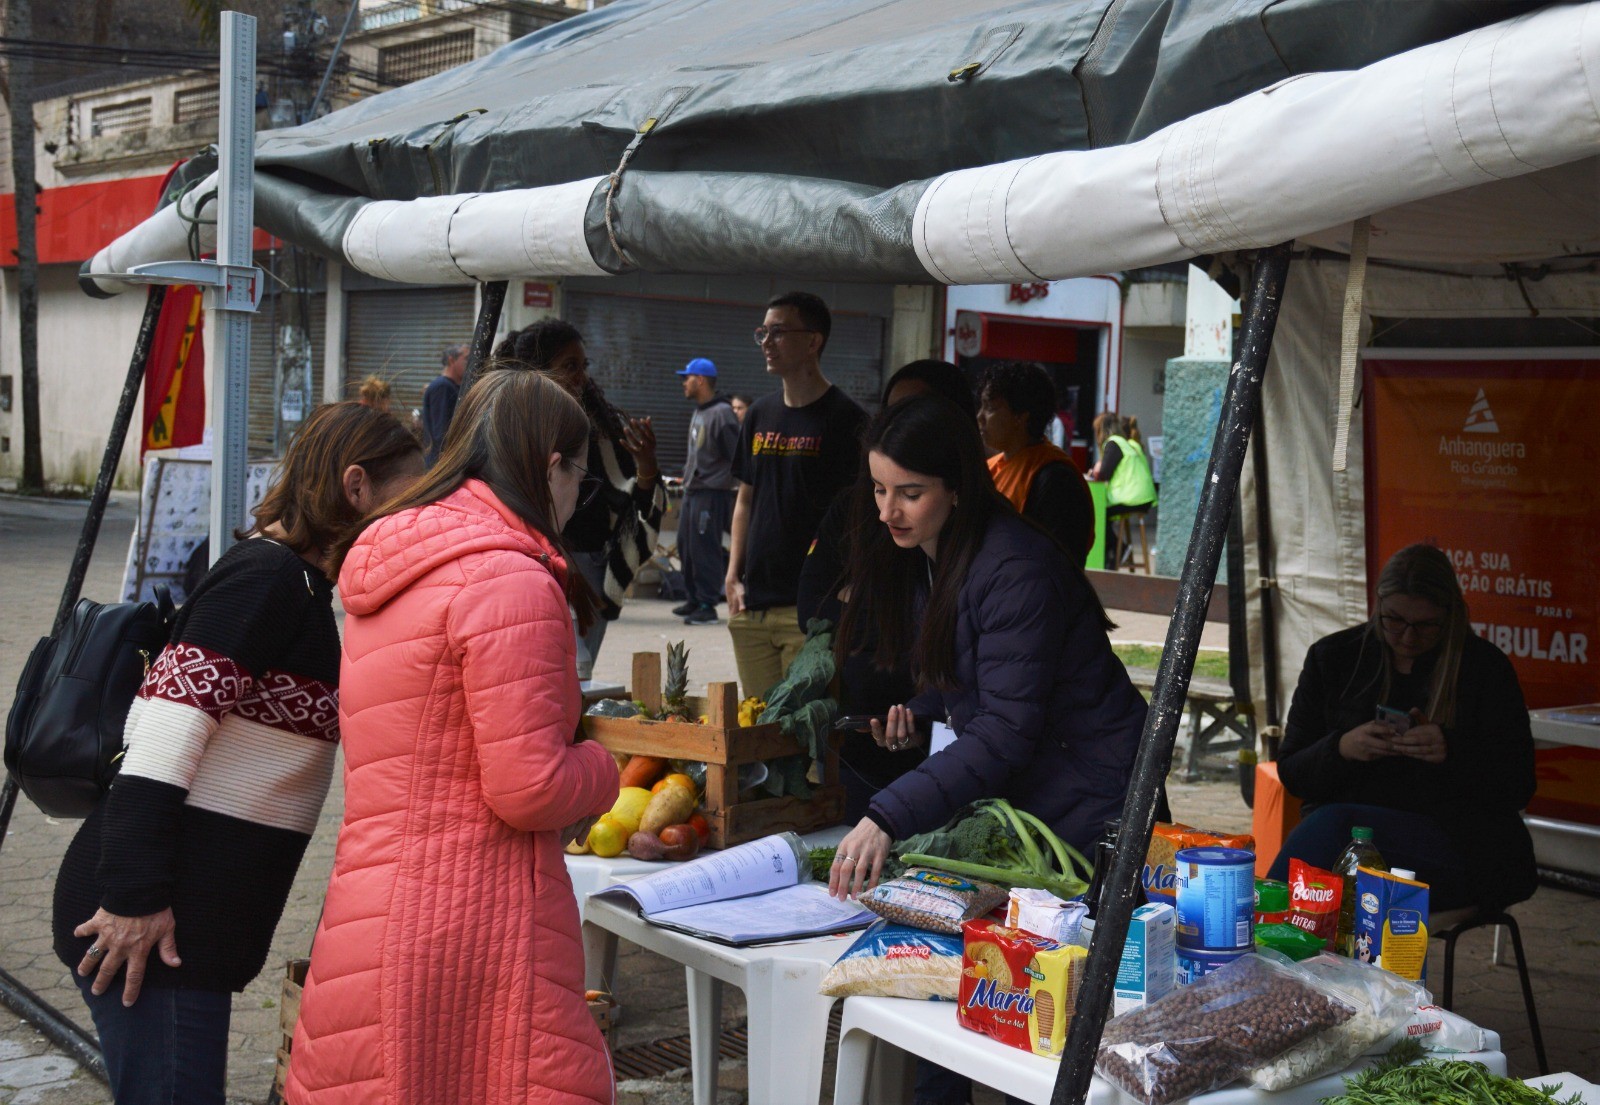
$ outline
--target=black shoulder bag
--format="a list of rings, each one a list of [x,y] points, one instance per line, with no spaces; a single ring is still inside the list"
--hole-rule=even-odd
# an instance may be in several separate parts
[[[123,750],[125,719],[150,665],[169,641],[174,608],[168,588],[157,586],[157,601],[104,604],[82,599],[60,635],[39,640],[22,673],[5,727],[4,764],[25,795],[50,817],[85,818],[93,811],[118,771]]]

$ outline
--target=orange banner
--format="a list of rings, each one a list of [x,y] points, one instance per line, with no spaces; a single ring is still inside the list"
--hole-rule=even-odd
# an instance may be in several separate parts
[[[1436,545],[1451,555],[1466,596],[1474,630],[1511,656],[1530,708],[1600,702],[1600,359],[1461,360],[1366,360],[1366,491],[1369,583],[1394,551],[1416,541]]]

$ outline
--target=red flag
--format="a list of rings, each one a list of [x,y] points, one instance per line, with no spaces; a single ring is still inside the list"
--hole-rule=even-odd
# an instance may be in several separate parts
[[[203,440],[206,412],[204,383],[203,314],[203,293],[197,286],[179,285],[167,289],[145,370],[143,433],[141,440],[141,461],[145,451],[198,444]]]

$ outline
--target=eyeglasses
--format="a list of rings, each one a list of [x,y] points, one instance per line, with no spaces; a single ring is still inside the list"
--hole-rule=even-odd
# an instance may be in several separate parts
[[[1439,633],[1443,627],[1443,621],[1433,619],[1414,622],[1395,614],[1379,613],[1379,623],[1383,630],[1398,637],[1403,635],[1408,631],[1414,631],[1418,637],[1426,637]]]
[[[592,502],[602,488],[604,482],[600,477],[592,475],[583,467],[568,459],[565,463],[581,475],[577,507],[582,508]]]
[[[818,333],[815,329],[804,328],[774,327],[761,326],[756,328],[753,335],[756,345],[763,345],[768,339],[777,340],[788,334],[809,333]]]

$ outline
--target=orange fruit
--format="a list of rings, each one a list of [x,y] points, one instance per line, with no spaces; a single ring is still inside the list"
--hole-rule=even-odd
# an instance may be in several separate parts
[[[653,794],[658,793],[669,785],[679,786],[687,791],[692,795],[698,795],[698,791],[693,779],[686,774],[674,773],[666,776],[653,785],[651,792]]]

